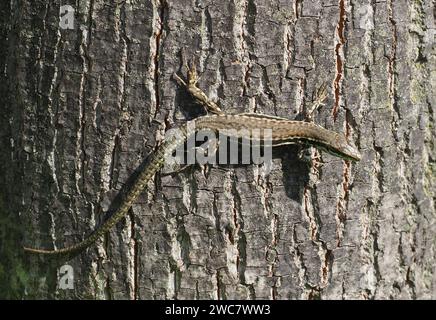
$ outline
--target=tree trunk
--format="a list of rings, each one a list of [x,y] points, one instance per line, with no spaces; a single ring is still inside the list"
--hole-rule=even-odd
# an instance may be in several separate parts
[[[1,1],[1,143],[0,270],[0,296],[5,298],[190,299],[436,299],[435,125],[434,120],[435,93],[434,3],[430,1],[282,0],[182,1],[159,0],[123,1],[113,5],[101,0],[86,0],[73,2],[74,16],[67,21],[58,1]],[[62,247],[76,243],[98,226],[116,195],[173,124],[198,115],[195,102],[172,78],[174,71],[182,75],[181,48],[198,62],[199,86],[228,113],[254,112],[293,119],[300,116],[315,89],[327,81],[329,93],[325,106],[315,112],[314,121],[328,129],[343,133],[359,147],[363,160],[354,164],[313,149],[310,164],[300,158],[296,147],[281,147],[275,150],[272,171],[267,175],[260,174],[258,165],[193,166],[175,175],[156,174],[124,220],[93,246],[68,261],[24,254],[21,245],[46,248]],[[73,280],[62,283],[65,274],[73,274]],[[65,264],[71,266],[72,273],[64,273]]]

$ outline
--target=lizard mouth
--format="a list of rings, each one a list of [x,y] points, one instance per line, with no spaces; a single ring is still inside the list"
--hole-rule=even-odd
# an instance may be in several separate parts
[[[348,153],[350,160],[356,161],[360,161],[361,159],[361,153],[357,150],[358,149],[352,146],[349,146],[348,151]]]
[[[320,149],[330,154],[338,157],[342,159],[351,161],[355,162],[361,160],[361,155],[357,148],[350,144],[343,146],[339,149],[340,148],[333,148],[332,146],[324,144],[316,143],[315,146]]]
[[[346,160],[356,161],[360,161],[361,159],[361,155],[357,148],[354,146],[350,144],[348,144],[340,150],[342,151],[338,153],[336,150],[334,154]],[[328,151],[331,153],[332,153],[332,151]]]

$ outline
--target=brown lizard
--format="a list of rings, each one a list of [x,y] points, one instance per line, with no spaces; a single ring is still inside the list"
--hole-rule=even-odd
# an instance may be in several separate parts
[[[265,129],[271,129],[272,146],[287,144],[300,143],[319,148],[346,160],[360,161],[360,154],[356,147],[349,143],[344,135],[327,129],[310,122],[294,121],[279,117],[246,113],[231,115],[225,114],[215,102],[211,101],[203,91],[197,87],[198,78],[194,63],[189,68],[186,63],[187,73],[187,83],[175,74],[176,79],[186,87],[193,97],[197,100],[209,111],[216,114],[209,116],[202,116],[191,121],[188,125],[179,127],[179,136],[174,135],[164,141],[150,157],[147,164],[132,185],[131,189],[127,192],[121,205],[115,213],[111,216],[97,229],[81,242],[65,248],[51,250],[23,247],[26,252],[51,255],[65,255],[75,253],[88,247],[109,230],[125,216],[148,182],[163,165],[166,158],[170,155],[192,135],[198,130],[207,129],[230,135],[236,135],[239,139],[242,129],[250,130],[257,129],[261,131]],[[255,139],[252,135],[244,138]]]

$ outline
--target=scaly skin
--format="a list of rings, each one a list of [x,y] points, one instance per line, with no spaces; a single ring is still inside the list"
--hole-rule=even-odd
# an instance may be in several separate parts
[[[180,137],[172,136],[161,145],[158,148],[151,156],[147,164],[139,175],[129,191],[127,193],[121,205],[116,212],[112,215],[96,230],[85,239],[82,241],[74,245],[60,249],[49,250],[24,247],[25,252],[50,255],[65,255],[74,253],[83,250],[92,244],[103,235],[107,232],[125,216],[144,188],[158,170],[162,167],[165,162],[165,158],[169,155],[186,140],[187,132],[182,126],[180,129]]]
[[[192,121],[186,126],[179,127],[180,136],[172,136],[164,141],[150,157],[148,162],[126,195],[121,205],[115,213],[111,216],[96,230],[83,241],[71,246],[60,249],[49,250],[24,247],[25,252],[49,255],[65,255],[74,253],[85,249],[107,232],[125,216],[144,188],[154,175],[164,164],[166,157],[186,141],[189,136],[199,130],[208,129],[235,137],[242,137],[254,139],[250,136],[243,136],[242,132],[249,132],[254,129],[258,130],[271,129],[272,146],[287,144],[301,143],[320,148],[345,160],[360,161],[360,154],[356,147],[349,143],[344,135],[326,129],[311,122],[294,121],[278,117],[248,113],[233,115],[224,114],[215,102],[211,101],[196,85],[198,79],[194,64],[188,70],[188,81],[186,82],[177,76],[178,81],[182,83],[196,100],[197,100],[209,111],[216,115],[200,117]]]

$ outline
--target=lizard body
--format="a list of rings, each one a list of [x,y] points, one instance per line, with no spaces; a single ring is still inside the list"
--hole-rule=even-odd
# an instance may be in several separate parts
[[[360,154],[356,147],[347,142],[345,135],[329,130],[310,122],[295,121],[279,117],[265,115],[245,113],[233,115],[224,114],[216,103],[209,100],[204,92],[196,86],[197,78],[195,66],[188,69],[188,79],[186,83],[177,76],[178,80],[184,84],[189,92],[209,111],[215,113],[215,115],[199,117],[191,121],[189,125],[179,127],[179,136],[174,135],[165,140],[149,158],[147,163],[125,196],[120,207],[97,229],[81,242],[65,248],[51,250],[23,247],[26,252],[39,254],[54,255],[72,254],[88,247],[109,230],[125,216],[144,188],[154,175],[164,164],[166,157],[173,153],[177,148],[185,142],[187,138],[199,130],[208,129],[233,137],[255,139],[250,136],[241,136],[242,132],[249,132],[255,129],[261,131],[267,129],[271,130],[272,146],[287,144],[302,143],[317,147],[346,160],[360,161]]]

